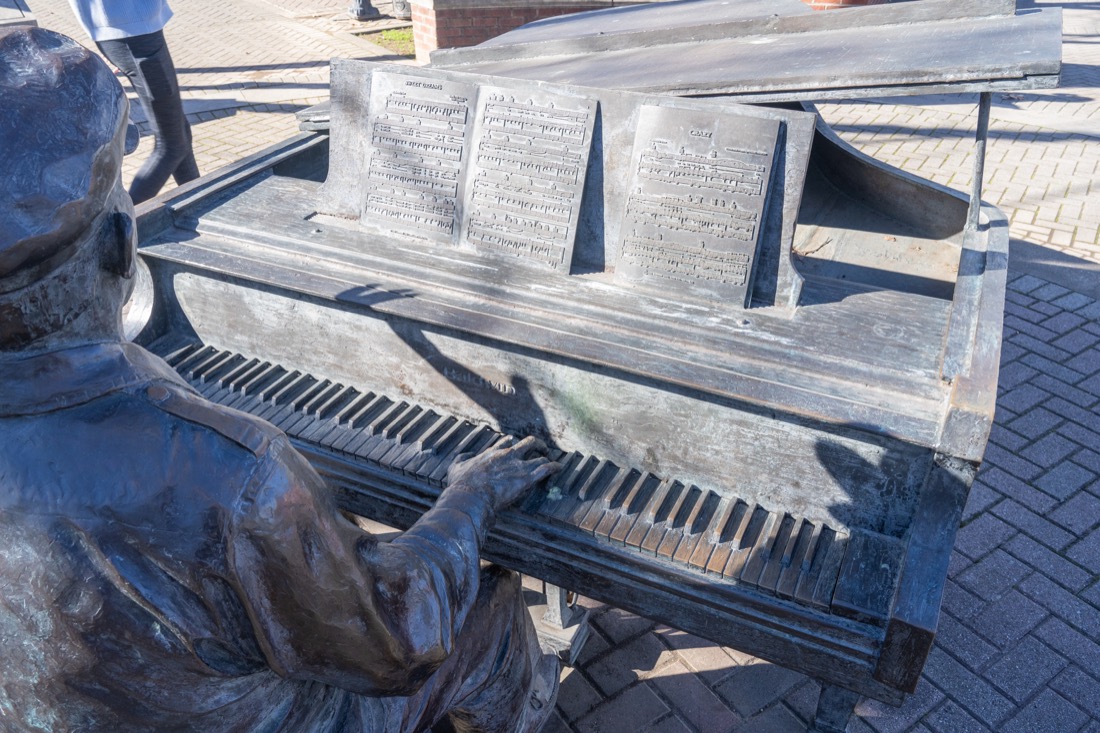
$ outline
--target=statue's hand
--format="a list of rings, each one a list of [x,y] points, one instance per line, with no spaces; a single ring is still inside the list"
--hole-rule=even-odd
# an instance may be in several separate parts
[[[530,488],[560,469],[560,464],[550,461],[543,454],[548,450],[542,441],[534,437],[528,437],[518,442],[512,437],[507,437],[491,449],[466,460],[461,457],[448,470],[448,484],[453,488],[485,495],[495,509],[506,507],[525,494]],[[527,457],[533,453],[538,455]]]

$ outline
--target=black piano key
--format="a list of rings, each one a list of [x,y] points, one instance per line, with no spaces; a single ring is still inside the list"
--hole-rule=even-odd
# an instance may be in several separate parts
[[[719,496],[719,501],[702,533],[699,541],[695,546],[687,563],[700,570],[705,571],[710,557],[715,548],[724,525],[728,520],[737,500]]]
[[[378,395],[370,403],[351,419],[348,426],[351,430],[347,440],[339,442],[332,447],[349,454],[355,453],[364,443],[373,439],[373,433],[367,428],[383,415],[394,408],[394,402],[384,395]]]
[[[448,417],[445,421],[421,441],[421,454],[407,465],[404,470],[411,475],[417,476],[426,475],[425,469],[460,436],[469,424],[454,417]]]
[[[529,501],[524,502],[524,510],[530,513],[544,514],[552,511],[562,499],[565,492],[565,488],[585,459],[584,454],[573,451],[560,461],[562,465],[561,469],[547,480],[545,487],[545,496],[536,498],[532,496]],[[537,503],[538,509],[534,508]]]
[[[231,352],[217,350],[213,350],[211,354],[205,358],[199,359],[193,362],[184,369],[183,374],[186,379],[194,385],[201,384],[203,375],[229,359],[233,356]]]
[[[793,541],[797,539],[797,533],[802,520],[786,514],[780,523],[779,529],[774,540],[768,549],[757,585],[763,590],[770,593],[774,593],[784,566],[784,558],[789,563],[789,553],[793,553]]]
[[[283,370],[276,380],[271,381],[262,388],[255,392],[255,395],[259,401],[273,406],[276,397],[292,387],[302,379],[304,375],[299,370],[289,371]]]
[[[383,466],[388,466],[387,459],[396,451],[403,451],[405,447],[399,444],[398,435],[416,420],[424,411],[420,406],[410,405],[400,414],[394,417],[380,432],[379,436],[381,440],[376,448],[367,455],[365,459]]]
[[[330,398],[332,391],[341,389],[342,385],[335,385],[329,380],[322,380],[312,387],[291,404],[293,414],[287,418],[281,426],[285,432],[296,437],[300,437],[302,431],[315,423],[315,407],[320,403]]]
[[[683,536],[676,548],[672,558],[678,562],[689,564],[697,546],[704,541],[706,531],[716,515],[720,502],[720,496],[713,492],[707,491],[689,517],[683,530]]]
[[[356,420],[378,407],[379,401],[385,399],[373,392],[368,392],[357,397],[342,410],[337,413],[333,419],[337,427],[332,431],[323,436],[319,441],[324,445],[334,450],[341,451],[351,441],[360,435],[359,430],[355,426]]]
[[[458,419],[449,415],[442,415],[424,434],[417,439],[417,446],[420,451],[430,450],[438,443],[443,440],[445,435],[458,423]]]
[[[738,533],[743,531],[752,513],[752,507],[740,498],[728,504],[725,518],[720,524],[718,530],[718,536],[705,568],[708,574],[722,575],[734,548],[734,539]]]
[[[658,512],[655,520],[647,530],[639,545],[641,549],[651,554],[656,555],[663,539],[669,527],[688,497],[688,487],[678,481],[673,481],[670,490]]]
[[[392,405],[364,427],[363,432],[369,437],[352,452],[361,458],[374,461],[386,450],[388,450],[390,444],[384,433],[385,429],[396,420],[398,420],[410,410],[409,402],[404,401]]]
[[[246,383],[242,383],[239,387],[239,391],[245,396],[251,397],[262,401],[265,393],[271,386],[285,378],[289,373],[286,369],[279,365],[271,365],[269,369],[255,375],[253,379]]]
[[[300,407],[315,396],[316,392],[328,386],[324,381],[319,381],[316,377],[307,374],[292,387],[286,390],[275,399],[278,408],[267,415],[265,419],[287,432],[287,428],[296,423],[300,417]]]
[[[579,528],[582,521],[589,511],[601,501],[604,496],[613,491],[619,476],[624,473],[623,469],[609,461],[601,464],[585,484],[578,492],[578,500],[569,515],[563,520],[570,526]]]
[[[731,551],[726,565],[722,571],[723,576],[732,580],[737,580],[743,569],[750,551],[762,533],[771,514],[763,508],[754,504],[746,519],[738,529],[731,541]]]
[[[397,440],[399,435],[415,420],[425,411],[419,405],[410,405],[407,409],[397,416],[380,430],[383,438],[390,440]]]
[[[397,438],[395,447],[381,459],[381,463],[391,470],[404,472],[406,466],[413,460],[422,455],[421,438],[436,425],[444,421],[443,417],[431,410],[425,411],[404,430]]]
[[[799,578],[809,566],[809,556],[820,532],[820,524],[802,520],[796,532],[792,533],[792,538],[789,544],[790,549],[784,556],[783,560],[784,566],[776,586],[776,595],[786,599],[793,599]]]
[[[655,523],[662,521],[666,519],[672,503],[677,497],[682,485],[671,479],[666,479],[660,483],[653,493],[644,511],[631,528],[624,541],[626,545],[637,548],[641,546],[646,536]]]
[[[251,359],[243,360],[242,356],[242,362],[216,380],[223,387],[232,392],[235,388],[235,385],[242,379],[247,377],[264,364],[258,359]]]
[[[595,534],[598,527],[608,512],[620,505],[634,485],[643,479],[643,474],[634,468],[623,468],[612,481],[608,488],[598,500],[594,501],[589,509],[576,525],[585,531]]]
[[[815,591],[828,555],[836,541],[836,531],[824,525],[818,535],[818,540],[814,548],[809,567],[801,576],[796,586],[795,595],[796,600],[807,605],[812,605]]]
[[[659,540],[654,553],[661,557],[672,558],[679,543],[682,538],[690,516],[695,512],[697,506],[701,504],[702,496],[701,490],[694,486],[683,489],[683,498],[658,535],[653,538]]]
[[[353,387],[345,387],[327,401],[324,405],[319,408],[316,421],[301,433],[301,439],[319,445],[328,434],[339,426],[338,418],[342,411],[353,403],[362,394]]]
[[[783,517],[777,512],[769,512],[763,528],[750,549],[743,568],[738,578],[739,582],[753,586],[758,586],[763,571],[783,523]]]
[[[174,369],[185,359],[204,348],[204,344],[200,342],[185,342],[176,343],[162,350],[159,347],[157,353],[166,363]]]
[[[258,360],[253,360],[253,364],[236,372],[227,379],[227,385],[235,394],[242,394],[246,390],[248,386],[261,377],[273,368],[270,362]]]
[[[197,364],[200,364],[221,353],[219,350],[211,346],[204,345],[181,358],[173,367],[176,371],[186,378],[190,369]]]
[[[550,449],[546,455],[550,461],[559,463],[561,468],[538,487],[532,490],[515,505],[517,510],[523,513],[534,515],[545,509],[550,503],[551,495],[557,496],[562,491],[558,483],[560,477],[568,471],[573,471],[569,464],[572,456],[574,463],[581,454],[569,454],[559,449]]]
[[[599,467],[607,464],[592,456],[588,456],[566,481],[560,482],[562,494],[560,500],[553,502],[547,501],[539,512],[553,521],[565,524],[579,501],[579,492],[597,475]]]
[[[199,384],[206,384],[212,382],[221,385],[226,375],[235,372],[236,369],[249,361],[242,355],[233,353],[213,367],[198,375]]]
[[[448,432],[429,453],[425,461],[415,468],[416,475],[430,481],[430,477],[438,468],[441,462],[447,459],[447,456],[451,455],[457,445],[478,426],[468,421],[462,420],[453,425]]]
[[[618,518],[605,536],[614,542],[622,544],[642,512],[653,493],[659,485],[661,480],[651,474],[647,479],[638,483],[630,492],[621,506]]]
[[[439,463],[429,476],[429,480],[441,485],[445,482],[450,467],[457,458],[467,453],[474,455],[487,444],[499,435],[486,425],[479,425],[463,438],[447,456],[443,456]]]
[[[838,577],[841,564],[847,544],[847,535],[836,534],[831,542],[814,589],[812,600],[813,605],[822,609],[831,609],[832,600]]]

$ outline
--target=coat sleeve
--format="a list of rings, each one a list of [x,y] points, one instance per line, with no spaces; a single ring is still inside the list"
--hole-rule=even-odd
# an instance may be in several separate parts
[[[235,513],[229,541],[230,562],[260,644],[272,668],[283,677],[316,680],[366,695],[407,695],[415,692],[454,649],[454,640],[478,594],[479,549],[491,511],[485,498],[457,487],[449,488],[412,528],[391,542],[381,542],[343,517],[320,477],[284,437],[274,442],[250,482]]]

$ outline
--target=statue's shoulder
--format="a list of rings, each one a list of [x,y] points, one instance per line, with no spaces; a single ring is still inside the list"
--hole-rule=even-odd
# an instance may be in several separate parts
[[[258,457],[264,456],[274,441],[283,436],[282,432],[270,424],[245,413],[213,403],[184,386],[158,380],[145,388],[145,394],[152,404],[166,413],[191,423],[205,427],[238,445]]]

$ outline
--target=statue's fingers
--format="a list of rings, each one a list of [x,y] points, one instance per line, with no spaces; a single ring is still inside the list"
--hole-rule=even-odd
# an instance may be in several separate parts
[[[532,452],[540,454],[546,454],[548,449],[544,441],[534,436],[528,436],[515,445],[514,449],[518,452],[525,455]]]
[[[534,460],[546,461],[534,467],[531,472],[531,476],[536,483],[545,479],[557,472],[562,468],[560,463],[543,458]]]

